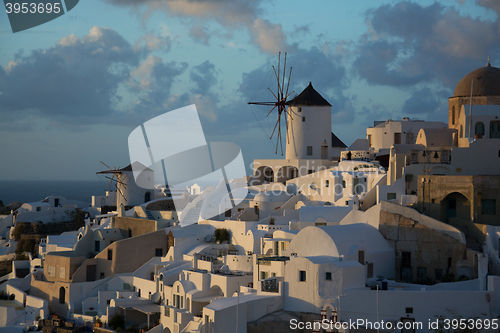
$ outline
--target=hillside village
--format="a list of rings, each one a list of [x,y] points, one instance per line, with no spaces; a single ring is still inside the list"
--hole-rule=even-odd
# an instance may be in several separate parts
[[[0,278],[0,324],[2,332],[14,332],[43,327],[44,332],[67,332],[133,330],[155,333],[200,332],[319,332],[376,330],[366,322],[391,323],[379,329],[386,332],[434,331],[427,323],[440,319],[494,320],[500,318],[500,69],[488,64],[470,73],[458,83],[449,103],[448,123],[408,119],[377,121],[366,130],[366,136],[347,146],[332,131],[332,107],[311,84],[287,104],[289,116],[285,159],[255,159],[253,175],[206,188],[194,183],[189,189],[167,186],[145,189],[134,184],[134,164],[115,171],[119,190],[93,197],[90,206],[55,195],[40,202],[25,203],[0,220],[0,256],[11,257],[17,247],[15,229],[62,223],[84,211],[78,230],[44,237],[38,245],[37,256],[27,253],[28,260],[12,260],[12,272]],[[360,319],[365,321],[355,328],[341,325]],[[325,319],[332,323],[341,323],[336,327],[319,326]],[[423,327],[408,329],[414,323],[423,323]]]

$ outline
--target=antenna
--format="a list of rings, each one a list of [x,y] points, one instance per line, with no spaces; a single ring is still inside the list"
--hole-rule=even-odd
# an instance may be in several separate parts
[[[474,78],[472,78],[471,83],[471,93],[470,102],[469,119],[469,137],[473,136],[472,135],[472,114],[473,96],[473,90]]]

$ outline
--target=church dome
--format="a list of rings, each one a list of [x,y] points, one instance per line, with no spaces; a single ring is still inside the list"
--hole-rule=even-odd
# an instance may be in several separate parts
[[[453,97],[470,97],[471,93],[471,86],[472,80],[474,80],[473,89],[473,96],[500,96],[500,68],[492,67],[488,61],[486,66],[475,70],[466,75],[465,77],[460,80],[455,89]]]

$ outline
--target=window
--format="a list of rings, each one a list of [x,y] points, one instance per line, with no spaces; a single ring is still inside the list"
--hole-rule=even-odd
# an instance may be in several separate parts
[[[417,278],[419,281],[423,281],[427,278],[426,267],[418,267],[417,272]]]
[[[443,273],[443,269],[435,269],[435,278],[437,281],[441,281],[442,279]]]
[[[494,199],[483,199],[481,202],[482,215],[496,215],[496,200]]]
[[[453,106],[452,109],[452,119],[451,119],[453,126],[455,123],[455,106]]]
[[[396,198],[396,193],[387,193],[387,200],[395,200]]]
[[[482,122],[477,122],[475,125],[475,134],[478,135],[482,135],[480,136],[484,135],[484,123]]]
[[[301,282],[305,282],[306,280],[306,271],[301,271],[303,270],[299,271],[299,281]]]
[[[268,273],[263,271],[261,271],[261,280],[266,279],[268,275]]]
[[[100,272],[100,279],[104,279],[105,277],[105,273],[104,272]]]
[[[413,308],[411,307],[406,307],[405,311],[407,315],[408,314],[412,314],[413,312]]]
[[[358,254],[358,262],[363,265],[365,264],[365,252],[363,251],[359,251]]]
[[[158,257],[162,257],[163,255],[163,249],[161,248],[156,248],[155,251],[155,256]]]
[[[231,217],[231,210],[226,210],[225,213],[225,217]]]
[[[165,306],[165,315],[166,317],[170,317],[170,308],[167,306]]]
[[[190,301],[189,303],[190,299],[188,298],[186,298],[186,305],[187,311],[190,311]]]
[[[326,180],[325,183],[325,187],[329,187],[329,180]]]
[[[346,188],[346,181],[344,180],[342,180],[342,187],[345,188]]]
[[[108,304],[106,305],[110,305],[111,301],[111,299],[108,299],[106,303]]]
[[[311,146],[307,146],[307,155],[309,156],[313,155],[313,147]]]
[[[411,265],[411,252],[402,251],[402,260],[401,265],[404,267],[410,267]]]
[[[64,287],[60,287],[59,294],[59,302],[60,304],[64,304],[65,302],[65,292],[66,292]]]
[[[394,133],[394,144],[401,144],[401,133]]]
[[[94,248],[95,252],[100,252],[100,241],[95,241],[95,245]]]
[[[332,273],[330,272],[326,272],[325,280],[330,281],[332,281]]]
[[[41,211],[41,207],[36,207],[36,211],[38,212]]]
[[[65,273],[65,269],[64,267],[60,267],[60,272],[59,277],[63,279],[66,277]]]
[[[299,107],[298,110],[298,112],[302,112],[302,107]]]
[[[208,323],[209,321],[209,316],[207,315],[205,315],[205,323]]]
[[[460,125],[460,129],[459,136],[461,138],[463,138],[463,125]]]
[[[51,277],[55,277],[56,272],[55,267],[56,266],[50,266],[48,267],[48,271],[47,275]]]
[[[302,122],[305,122],[305,117],[302,117]]]
[[[107,255],[107,259],[110,260],[114,259],[113,258],[113,253],[112,249],[108,249]]]
[[[372,147],[372,135],[368,135],[368,141],[369,147]]]

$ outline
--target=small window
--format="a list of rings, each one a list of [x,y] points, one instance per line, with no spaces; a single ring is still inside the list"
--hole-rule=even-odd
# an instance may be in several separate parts
[[[435,269],[435,278],[437,281],[441,281],[442,279],[443,273],[443,269]]]
[[[155,256],[158,257],[162,257],[163,255],[163,249],[161,248],[156,248],[155,251]]]
[[[459,136],[461,138],[463,138],[463,125],[460,125],[460,129]]]
[[[478,135],[482,135],[480,136],[484,135],[484,123],[482,122],[477,122],[475,125],[475,134]]]
[[[105,273],[104,272],[100,272],[100,279],[104,279],[105,277]]]
[[[302,107],[299,107],[298,110],[298,112],[302,112]]]
[[[494,199],[484,199],[481,201],[482,215],[496,215],[496,200]]]
[[[309,156],[313,155],[313,147],[311,146],[307,146],[307,155]]]
[[[325,187],[329,187],[329,180],[326,180],[325,183]]]
[[[111,299],[108,299],[107,301],[107,305],[110,305],[111,301]]]
[[[342,180],[342,187],[345,188],[346,188],[346,181],[344,180]]]
[[[330,281],[332,281],[332,273],[330,272],[326,272],[325,280]]]
[[[301,271],[303,270],[299,271],[299,281],[301,282],[305,282],[306,280],[306,271]]]
[[[455,122],[455,106],[453,106],[452,109],[452,117],[451,121],[452,119],[452,123],[454,126]]]
[[[36,211],[38,212],[41,211],[41,207],[36,207]]]
[[[411,267],[411,252],[402,251],[402,266],[405,267]]]
[[[170,317],[170,308],[167,306],[165,306],[165,315],[166,317]]]
[[[396,193],[387,193],[387,200],[395,200],[396,198]]]
[[[411,307],[406,307],[405,311],[407,315],[408,314],[413,314],[413,308]]]
[[[113,253],[112,249],[108,249],[107,254],[107,258],[108,260],[112,260],[113,258]]]
[[[100,241],[95,241],[95,252],[100,252]]]
[[[305,117],[302,117],[302,122],[305,122]]]

